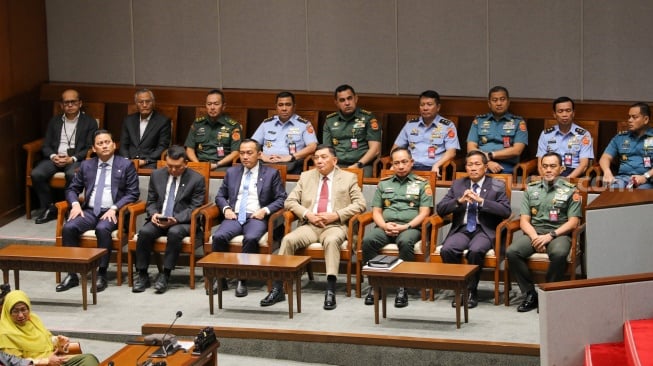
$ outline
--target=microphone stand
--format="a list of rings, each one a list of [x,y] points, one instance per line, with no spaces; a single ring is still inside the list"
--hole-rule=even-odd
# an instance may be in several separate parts
[[[166,344],[166,336],[168,336],[171,329],[177,320],[179,318],[182,316],[182,312],[177,310],[175,319],[173,321],[162,337],[161,347],[151,354],[150,357],[161,357],[160,355],[165,358],[168,356],[170,346],[174,347],[170,339],[169,338],[167,346]]]

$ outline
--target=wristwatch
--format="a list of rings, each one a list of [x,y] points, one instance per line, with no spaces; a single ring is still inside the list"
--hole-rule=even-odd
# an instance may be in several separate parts
[[[291,160],[289,161],[293,162],[296,161],[296,158],[294,154],[291,154]]]
[[[361,162],[360,161],[356,162],[357,167],[359,168],[363,168],[364,166],[365,165]]]
[[[554,239],[558,237],[558,234],[554,231],[556,230],[552,231],[548,234]]]
[[[646,179],[648,181],[650,180],[651,176],[648,172],[645,172],[643,175]]]
[[[488,155],[489,160],[492,161],[494,160],[494,157],[493,152],[489,152]]]

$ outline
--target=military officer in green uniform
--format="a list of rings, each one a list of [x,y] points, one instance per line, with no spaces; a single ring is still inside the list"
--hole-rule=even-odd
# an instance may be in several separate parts
[[[542,156],[541,166],[543,174],[541,181],[530,183],[524,193],[520,211],[520,227],[524,235],[518,238],[507,248],[506,254],[511,275],[517,280],[521,291],[525,296],[523,301],[518,308],[518,312],[526,312],[538,307],[538,300],[533,280],[527,265],[528,258],[535,253],[547,253],[550,261],[550,265],[546,274],[546,282],[554,282],[562,280],[567,267],[567,259],[571,246],[570,234],[578,225],[582,216],[581,209],[582,204],[580,194],[575,185],[559,177],[564,169],[561,156],[555,152],[548,152]]]
[[[480,150],[485,153],[489,160],[488,167],[491,173],[512,173],[514,166],[518,164],[521,153],[528,143],[528,135],[526,123],[520,116],[514,115],[508,111],[510,103],[508,90],[502,86],[496,86],[490,89],[488,97],[488,103],[491,113],[480,115],[473,120],[467,139],[467,151]]]
[[[406,148],[399,147],[392,151],[391,158],[395,174],[391,176],[380,180],[372,202],[372,209],[373,219],[376,225],[364,238],[362,246],[363,256],[363,263],[367,263],[370,259],[374,258],[385,245],[392,242],[396,243],[399,249],[399,258],[405,261],[414,261],[414,244],[421,239],[421,227],[423,220],[429,216],[434,204],[432,188],[426,179],[411,172],[414,162],[411,152]],[[405,288],[399,288],[395,300],[395,307],[404,307],[408,305],[408,298]],[[365,299],[365,305],[373,304],[374,293],[371,287]]]
[[[327,116],[323,131],[323,144],[334,147],[338,160],[338,167],[363,168],[365,177],[372,177],[372,164],[381,151],[381,144],[382,132],[378,122],[373,114],[357,107],[358,98],[352,86],[345,84],[336,88],[334,95],[338,111]]]
[[[238,156],[241,137],[242,127],[240,123],[223,113],[225,109],[225,101],[223,92],[217,89],[213,89],[207,94],[206,101],[207,116],[197,118],[193,123],[185,143],[187,154],[190,161],[198,162],[199,161],[211,163],[211,169],[225,170],[232,165],[233,160]]]

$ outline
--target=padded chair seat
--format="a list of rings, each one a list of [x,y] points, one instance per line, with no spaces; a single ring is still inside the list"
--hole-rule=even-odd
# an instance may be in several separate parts
[[[82,232],[81,238],[94,239],[96,238],[95,231],[96,230],[89,230],[83,233]],[[112,239],[117,239],[118,235],[118,230],[114,230],[111,234]]]
[[[399,250],[398,245],[395,243],[391,243],[386,245],[380,250],[383,251],[394,251],[398,252]],[[417,254],[423,254],[421,248],[421,239],[414,244],[414,253]]]
[[[495,257],[495,253],[494,249],[490,249],[486,254],[486,257]],[[442,245],[438,245],[436,248],[436,250],[435,254],[439,256],[441,251]],[[463,251],[463,256],[466,256],[468,252],[467,248],[466,250]]]
[[[323,247],[321,243],[317,242],[313,243],[312,243],[305,249],[312,250],[319,250],[323,249]],[[349,244],[347,240],[344,240],[340,247],[340,250],[347,250]]]
[[[161,236],[155,240],[155,242],[162,243],[167,243],[167,236]],[[182,244],[186,244],[189,245],[191,244],[190,237],[191,236],[187,236],[182,240]],[[133,240],[136,241],[138,240],[138,234],[135,234]]]
[[[529,257],[529,261],[542,262],[548,262],[549,260],[547,253],[535,253]],[[572,258],[570,253],[567,257],[567,263],[571,263]],[[578,253],[580,253],[579,250]]]
[[[242,246],[242,244],[244,237],[243,235],[239,235],[235,237],[228,243],[232,245]],[[259,243],[259,247],[268,247],[268,233],[264,233],[264,235],[260,238]]]
[[[65,173],[59,171],[54,174],[53,178],[58,179],[65,179]]]

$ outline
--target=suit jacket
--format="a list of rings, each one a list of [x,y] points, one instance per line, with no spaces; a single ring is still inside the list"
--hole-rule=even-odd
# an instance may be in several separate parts
[[[131,160],[115,154],[111,171],[111,186],[113,203],[119,209],[125,205],[136,201],[139,197],[139,184],[137,172]],[[71,183],[65,192],[66,200],[71,204],[78,201],[78,197],[83,191],[85,200],[82,208],[87,208],[89,204],[91,194],[94,189],[99,159],[96,157],[84,161],[83,160]]]
[[[196,171],[186,168],[178,180],[178,185],[177,192],[175,196],[175,205],[173,211],[173,217],[181,224],[189,224],[191,220],[191,214],[193,210],[201,206],[204,202],[206,189],[204,177]],[[155,213],[161,213],[165,210],[163,206],[167,191],[166,187],[169,176],[167,168],[163,167],[152,172],[148,188],[148,194],[146,210],[148,215],[147,220]]]
[[[86,154],[93,144],[94,133],[98,128],[98,122],[92,117],[84,113],[80,113],[75,134],[75,142],[74,155],[78,162],[80,162],[86,159]],[[63,122],[62,115],[57,115],[51,119],[48,125],[42,148],[44,158],[49,159],[50,155],[57,154],[61,138]]]
[[[159,160],[162,152],[169,147],[171,139],[171,119],[155,111],[154,110],[141,139],[140,137],[140,113],[131,114],[124,119],[121,133],[119,154],[131,159],[138,158],[151,162]]]
[[[335,167],[335,171],[331,188],[331,199],[333,211],[339,215],[340,219],[340,224],[345,225],[352,216],[366,211],[366,202],[358,183],[357,176],[354,174]],[[295,187],[289,195],[285,202],[285,208],[293,212],[298,218],[302,219],[306,211],[311,210],[316,203],[317,191],[321,175],[317,169],[313,169],[302,173]]]
[[[485,200],[482,207],[478,206],[478,223],[485,234],[493,241],[496,236],[496,228],[501,221],[509,217],[511,213],[511,208],[510,203],[505,192],[505,184],[503,181],[486,176],[482,186],[481,185],[479,195]],[[457,201],[463,194],[465,190],[470,189],[471,185],[471,180],[467,177],[454,181],[444,198],[438,203],[436,208],[438,215],[443,216],[453,213],[453,218],[452,225],[449,236],[456,232],[462,227],[466,209],[466,205],[461,205]]]
[[[287,195],[278,170],[264,165],[259,162],[258,169],[257,193],[259,200],[259,204],[261,208],[267,207],[271,213],[277,211],[283,207]],[[227,206],[236,211],[235,207],[242,178],[244,171],[244,166],[240,165],[231,167],[227,170],[221,186],[216,196],[215,202],[222,212]]]

